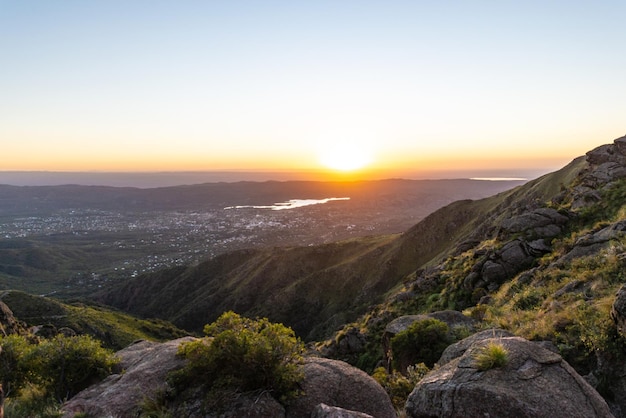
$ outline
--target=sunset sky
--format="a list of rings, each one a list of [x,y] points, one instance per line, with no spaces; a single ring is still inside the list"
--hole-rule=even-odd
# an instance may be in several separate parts
[[[526,169],[552,171],[589,150],[626,134],[626,1],[381,1],[351,0],[282,1],[0,0],[0,170],[109,171],[238,170],[317,170],[326,166],[349,168],[364,165],[382,176],[460,170],[511,175]]]

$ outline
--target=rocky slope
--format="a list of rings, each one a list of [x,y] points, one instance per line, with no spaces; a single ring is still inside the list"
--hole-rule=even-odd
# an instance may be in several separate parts
[[[468,232],[451,244],[445,257],[435,258],[404,278],[402,288],[392,291],[384,302],[321,346],[322,353],[371,369],[387,355],[389,347],[381,348],[379,342],[390,328],[394,334],[408,330],[416,315],[448,309],[459,310],[477,322],[465,331],[491,327],[504,328],[516,335],[535,341],[549,341],[570,365],[603,395],[615,416],[623,416],[626,410],[623,360],[626,356],[626,341],[618,331],[624,328],[624,291],[617,292],[626,280],[626,179],[626,136],[589,152],[558,172],[548,175],[497,198],[459,204],[465,211],[482,205],[481,215],[455,225]]]

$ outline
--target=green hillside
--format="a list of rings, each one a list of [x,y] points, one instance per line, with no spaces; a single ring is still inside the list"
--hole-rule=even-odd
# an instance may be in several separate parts
[[[67,327],[78,334],[88,334],[101,341],[105,346],[116,350],[127,346],[134,341],[141,339],[164,341],[187,335],[188,334],[163,320],[145,320],[136,318],[128,314],[105,307],[84,303],[63,303],[54,299],[32,295],[19,291],[5,291],[0,294],[0,301],[4,302],[11,310],[17,319],[47,335]]]

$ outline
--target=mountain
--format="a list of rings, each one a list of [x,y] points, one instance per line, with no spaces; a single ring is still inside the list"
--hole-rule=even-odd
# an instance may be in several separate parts
[[[561,170],[514,189],[485,199],[457,201],[433,213],[403,234],[359,238],[312,247],[281,247],[249,250],[227,253],[194,266],[180,267],[145,275],[126,282],[116,289],[102,293],[96,300],[139,315],[166,319],[183,328],[197,331],[225,311],[232,309],[247,316],[265,316],[272,320],[285,323],[307,340],[318,340],[329,336],[344,323],[353,321],[372,305],[382,302],[388,292],[401,285],[406,278],[425,266],[435,264],[461,245],[481,240],[503,220],[521,213],[553,196],[586,165],[582,157]]]
[[[478,200],[460,200],[439,209],[403,233],[362,237],[318,245],[257,248],[227,252],[200,263],[144,274],[101,291],[94,297],[98,302],[145,317],[162,318],[190,331],[198,331],[224,311],[231,310],[248,317],[263,316],[292,327],[309,342],[309,354],[345,361],[372,374],[392,398],[394,405],[411,417],[481,415],[491,413],[496,403],[500,415],[539,416],[626,416],[626,136],[586,153],[560,170],[494,196]],[[156,409],[176,405],[186,408],[187,400],[174,396],[153,401]],[[226,328],[228,336],[239,335]]]
[[[492,376],[506,379],[534,379],[556,363],[573,378],[574,386],[591,384],[595,389],[584,389],[592,398],[596,389],[605,399],[593,398],[597,405],[606,400],[612,412],[601,406],[599,416],[625,416],[626,406],[626,325],[626,226],[626,136],[591,151],[555,172],[486,199],[458,201],[439,209],[402,234],[358,238],[316,246],[257,249],[227,253],[194,266],[180,267],[138,277],[113,290],[102,292],[97,300],[137,314],[165,318],[186,329],[198,330],[222,312],[231,309],[246,316],[264,316],[292,327],[303,337],[314,342],[319,355],[348,362],[370,372],[383,364],[390,379],[400,379],[395,373],[413,374],[406,365],[422,362],[421,345],[433,351],[439,337],[446,347],[458,340],[457,353],[440,374],[436,368],[423,385],[418,385],[410,398],[411,409],[423,401],[430,414],[434,395],[415,391],[445,388],[442,379],[464,374],[475,356],[462,354],[471,347],[464,337],[482,330],[492,344],[501,344],[525,354],[512,358],[513,364]],[[446,335],[431,334],[419,345],[400,345],[396,336],[419,335],[419,322],[449,330]],[[407,411],[412,416],[429,416],[415,410]],[[386,380],[389,391],[394,391],[393,380]],[[486,380],[484,388],[493,387],[494,380]],[[528,345],[518,338],[542,343]],[[430,353],[436,359],[441,351]],[[456,372],[445,371],[459,366]],[[532,389],[530,399],[538,392]]]

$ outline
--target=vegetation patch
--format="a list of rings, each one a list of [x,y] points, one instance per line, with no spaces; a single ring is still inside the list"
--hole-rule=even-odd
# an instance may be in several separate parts
[[[83,389],[109,375],[119,360],[111,351],[102,347],[100,342],[87,335],[68,337],[59,335],[54,338],[39,341],[19,335],[0,336],[0,379],[7,398],[7,416],[55,416],[54,412],[62,402],[70,398]]]
[[[476,353],[473,356],[476,368],[481,371],[484,371],[505,366],[508,362],[508,351],[501,342],[490,341],[487,345],[480,347]]]
[[[179,355],[188,360],[186,367],[170,375],[170,381],[177,391],[182,392],[190,388],[203,387],[208,390],[210,402],[220,401],[227,392],[231,400],[237,393],[259,391],[268,391],[277,399],[284,401],[298,394],[298,385],[304,377],[303,370],[303,362],[304,344],[297,338],[292,330],[281,324],[272,323],[265,319],[248,319],[231,311],[223,314],[213,323],[204,327],[206,338],[184,344],[179,348]]]
[[[438,360],[445,349],[451,342],[448,325],[445,323],[436,319],[425,319],[414,323],[406,330],[397,334],[391,339],[392,363],[394,369],[402,371],[410,364],[424,363],[428,367],[433,367]]]

